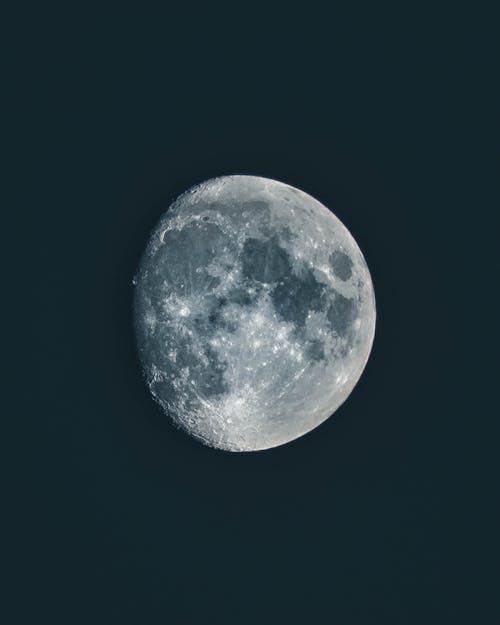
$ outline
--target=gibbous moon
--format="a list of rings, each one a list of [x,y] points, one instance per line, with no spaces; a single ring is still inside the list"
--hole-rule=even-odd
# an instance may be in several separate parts
[[[322,423],[346,400],[363,372],[373,342],[376,316],[373,286],[365,260],[353,237],[333,213],[306,193],[277,181],[259,177],[234,175],[209,180],[182,194],[162,217],[149,238],[135,280],[135,322],[139,354],[148,387],[156,401],[177,426],[207,445],[229,451],[253,451],[279,446],[300,437]]]

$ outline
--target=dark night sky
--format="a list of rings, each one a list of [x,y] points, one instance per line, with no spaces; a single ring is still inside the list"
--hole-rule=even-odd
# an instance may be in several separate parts
[[[480,77],[471,67],[469,30],[479,39],[472,19],[436,9],[431,15],[378,8],[352,19],[313,12],[283,14],[236,6],[221,14],[175,11],[165,7],[163,12],[138,15],[122,6],[119,12],[40,7],[14,19],[9,44],[9,123],[13,221],[7,228],[12,315],[22,326],[23,349],[15,332],[9,335],[14,398],[9,404],[4,499],[8,529],[2,561],[8,580],[0,606],[0,625],[157,624],[441,624],[455,622],[460,611],[454,593],[448,494],[460,488],[449,478],[455,455],[450,413],[457,429],[467,419],[468,402],[455,393],[461,321],[452,313],[459,277],[452,269],[452,242],[470,206],[462,164],[463,145],[473,139],[467,124],[467,94]],[[377,301],[378,323],[373,351],[362,379],[335,417],[295,442],[268,452],[233,454],[207,449],[168,425],[140,379],[132,329],[131,280],[150,229],[177,193],[211,176],[233,173],[264,175],[303,189],[334,210],[359,242],[372,274]]]

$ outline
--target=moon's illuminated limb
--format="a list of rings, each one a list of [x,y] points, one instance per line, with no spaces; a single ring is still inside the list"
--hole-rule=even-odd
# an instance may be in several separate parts
[[[308,432],[330,416],[348,397],[364,369],[373,341],[376,315],[373,289],[367,265],[353,237],[332,213],[308,194],[277,181],[251,176],[228,176],[201,183],[178,198],[162,218],[150,237],[136,277],[135,318],[140,357],[151,393],[177,425],[208,445],[235,451],[259,450],[283,444]]]

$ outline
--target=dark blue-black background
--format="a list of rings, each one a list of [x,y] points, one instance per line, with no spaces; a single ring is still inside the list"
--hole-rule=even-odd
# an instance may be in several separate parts
[[[10,152],[13,224],[3,231],[8,259],[8,308],[23,331],[7,331],[6,343],[12,345],[15,398],[7,409],[5,516],[7,526],[2,564],[7,576],[0,608],[1,625],[156,624],[436,624],[458,622],[448,494],[459,487],[452,480],[453,429],[465,419],[466,401],[456,393],[455,363],[464,344],[455,339],[464,327],[456,317],[454,301],[468,294],[461,289],[450,250],[459,224],[470,209],[462,165],[463,145],[470,141],[471,90],[481,78],[471,59],[471,49],[490,54],[472,15],[441,9],[359,7],[355,16],[303,6],[300,11],[248,5],[177,9],[165,5],[161,11],[34,6],[6,23],[7,45]],[[131,316],[131,280],[150,229],[176,194],[211,176],[233,173],[264,175],[301,188],[329,206],[352,232],[368,260],[377,298],[378,322],[373,352],[360,383],[335,416],[307,436],[281,448],[253,454],[228,454],[205,448],[171,427],[148,395],[136,359]]]

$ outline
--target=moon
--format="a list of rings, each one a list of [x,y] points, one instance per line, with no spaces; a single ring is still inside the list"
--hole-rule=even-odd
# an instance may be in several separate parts
[[[331,416],[348,397],[361,376],[372,347],[376,320],[375,297],[369,270],[360,249],[347,229],[330,210],[306,193],[284,183],[260,177],[235,175],[213,178],[194,187],[175,200],[151,233],[134,280],[134,316],[139,356],[147,384],[154,399],[179,428],[211,447],[232,451],[256,451],[283,445],[309,432]]]

